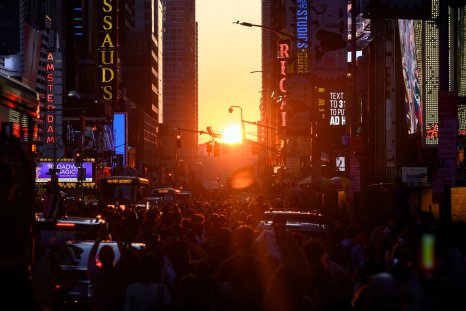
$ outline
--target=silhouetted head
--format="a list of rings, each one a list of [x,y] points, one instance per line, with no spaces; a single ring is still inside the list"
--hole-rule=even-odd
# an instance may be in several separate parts
[[[113,249],[112,246],[108,245],[103,245],[105,246],[102,246],[99,252],[98,257],[102,264],[102,267],[109,267],[113,266],[113,262],[115,258],[115,254]]]

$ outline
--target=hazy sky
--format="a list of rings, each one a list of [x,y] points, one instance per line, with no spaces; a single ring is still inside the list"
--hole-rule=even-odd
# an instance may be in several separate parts
[[[199,80],[199,130],[206,130],[206,126],[212,126],[213,130],[220,133],[230,124],[240,124],[240,111],[237,107],[230,115],[228,108],[232,105],[242,106],[243,111],[243,118],[248,121],[258,121],[260,117],[259,111],[261,83],[261,73],[249,73],[252,71],[261,70],[261,28],[255,27],[251,28],[233,24],[236,20],[250,22],[256,24],[261,24],[261,0],[196,0],[196,18],[198,22]],[[199,143],[207,141],[209,137],[204,134],[199,137]],[[252,132],[256,130],[253,125],[246,126],[246,132]],[[253,139],[253,135],[247,137]]]

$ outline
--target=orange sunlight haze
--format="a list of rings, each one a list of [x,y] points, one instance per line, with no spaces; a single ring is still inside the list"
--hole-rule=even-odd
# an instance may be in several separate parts
[[[233,144],[242,142],[242,134],[241,129],[239,125],[231,125],[224,129],[223,134],[223,142],[226,143]]]

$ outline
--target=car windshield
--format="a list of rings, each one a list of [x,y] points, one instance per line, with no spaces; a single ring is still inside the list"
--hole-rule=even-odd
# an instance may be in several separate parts
[[[136,187],[132,184],[120,184],[114,183],[116,184],[105,184],[107,185],[101,187],[101,197],[104,198],[110,198],[114,201],[129,202],[133,202],[135,197],[135,193]]]
[[[71,266],[75,266],[79,268],[87,268],[87,263],[90,251],[94,243],[95,242],[86,242],[82,243],[68,243],[61,247],[57,254],[58,263],[61,265]],[[116,264],[120,257],[120,253],[116,242],[102,242],[99,246],[99,251],[98,249],[97,254],[104,245],[109,245],[113,248],[115,255],[114,264]],[[143,244],[137,243],[133,243],[132,246],[139,250],[140,250],[144,247]]]

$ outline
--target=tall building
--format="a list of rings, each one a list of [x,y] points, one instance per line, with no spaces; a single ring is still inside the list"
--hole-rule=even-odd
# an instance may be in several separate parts
[[[2,37],[0,41],[0,73],[15,78],[38,93],[40,105],[40,111],[45,111],[46,105],[46,75],[45,68],[46,64],[47,52],[53,44],[50,38],[51,26],[50,13],[46,10],[50,11],[52,7],[51,3],[46,0],[37,1],[27,0],[19,1],[4,1],[0,19],[4,21],[0,30]],[[42,156],[46,153],[45,149],[47,132],[45,116],[44,114],[36,120],[37,128],[37,136],[38,156]],[[49,147],[49,152],[53,149]]]
[[[163,133],[162,156],[167,170],[179,171],[178,177],[182,177],[189,171],[190,163],[196,162],[198,147],[198,29],[195,17],[195,0],[171,0],[164,2],[165,15],[164,20],[163,45],[164,46],[163,57]],[[180,144],[176,142],[177,128],[180,135]],[[180,167],[180,163],[188,164]]]
[[[160,0],[134,0],[121,2],[124,7],[124,16],[119,20],[125,20],[122,24],[119,38],[121,46],[120,56],[122,61],[122,87],[124,99],[132,101],[120,111],[127,112],[130,131],[128,131],[128,141],[130,150],[127,165],[138,169],[139,175],[147,175],[146,168],[155,173],[158,159],[158,124],[162,120],[163,102],[162,53],[163,49],[162,34],[163,10]]]

